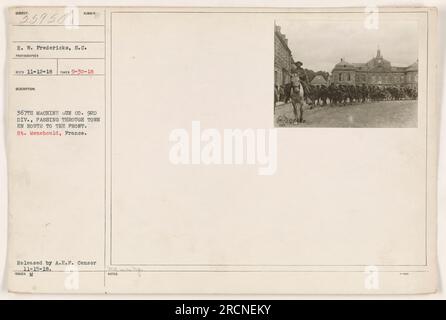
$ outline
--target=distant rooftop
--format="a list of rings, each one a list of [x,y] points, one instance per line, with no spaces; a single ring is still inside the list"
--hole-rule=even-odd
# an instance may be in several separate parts
[[[348,70],[365,71],[369,71],[375,68],[383,68],[387,71],[401,72],[410,71],[418,71],[418,61],[406,67],[396,66],[391,66],[391,64],[388,60],[384,59],[383,54],[382,56],[381,52],[378,48],[376,56],[371,59],[365,63],[351,63],[347,62],[344,58],[341,58],[339,62],[334,66],[333,70],[339,71],[340,70]]]

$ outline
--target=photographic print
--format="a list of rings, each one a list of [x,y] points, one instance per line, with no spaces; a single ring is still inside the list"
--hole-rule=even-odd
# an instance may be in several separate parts
[[[416,21],[381,21],[378,26],[367,28],[362,20],[354,21],[318,20],[314,21],[294,19],[275,20],[274,41],[275,50],[274,63],[274,122],[276,127],[368,127],[372,128],[417,127],[418,103],[418,30]]]

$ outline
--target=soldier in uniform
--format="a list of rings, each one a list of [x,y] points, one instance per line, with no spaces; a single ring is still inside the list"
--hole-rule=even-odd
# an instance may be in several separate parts
[[[304,90],[304,93],[306,97],[309,97],[310,91],[309,89],[310,83],[308,76],[306,72],[302,67],[303,65],[301,61],[297,61],[295,64],[295,68],[294,72],[296,73],[299,78]]]
[[[279,91],[279,101],[284,101],[284,89],[282,85],[280,85],[279,88],[278,93]]]
[[[304,88],[300,79],[297,72],[294,71],[291,76],[291,83],[289,96],[291,101],[295,118],[294,124],[302,123],[306,121],[303,120],[303,108],[305,97]]]
[[[361,102],[366,102],[367,98],[367,88],[365,84],[362,84],[360,88],[361,96]]]
[[[326,86],[322,85],[321,87],[320,85],[319,96],[321,100],[321,106],[325,106],[327,103],[328,92],[328,88]]]
[[[330,83],[330,84],[327,90],[328,90],[328,94],[330,102],[330,105],[333,105],[337,104],[336,88],[334,83]]]

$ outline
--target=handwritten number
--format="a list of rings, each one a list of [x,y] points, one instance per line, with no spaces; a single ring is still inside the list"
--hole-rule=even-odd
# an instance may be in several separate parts
[[[56,21],[56,19],[58,15],[55,13],[53,14],[52,14],[48,20],[48,24],[54,24]]]
[[[70,13],[65,13],[67,14],[64,14],[57,19],[57,24],[66,24],[64,23],[68,24],[69,25],[72,23],[68,23],[69,22],[68,19],[69,19],[71,15]],[[66,23],[66,20],[68,22]]]
[[[49,15],[46,13],[42,13],[44,14],[41,14],[39,22],[39,24],[43,24],[43,23],[47,17]]]
[[[61,14],[55,13],[51,14],[47,12],[40,14],[35,14],[31,16],[28,14],[23,15],[21,19],[18,23],[24,25],[22,24],[37,25],[55,25],[53,24],[60,25],[64,25],[65,23],[71,25],[71,21],[73,16],[73,12]]]
[[[30,22],[30,24],[34,24],[32,25],[36,24],[36,23],[38,19],[38,15],[36,14],[34,14],[31,19]]]

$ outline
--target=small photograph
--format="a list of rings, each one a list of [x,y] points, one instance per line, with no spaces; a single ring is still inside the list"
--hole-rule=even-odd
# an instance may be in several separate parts
[[[416,21],[382,21],[377,28],[367,28],[362,21],[343,21],[339,20],[317,21],[286,19],[275,21],[274,40],[275,49],[274,62],[274,127],[329,127],[362,128],[417,128],[418,119],[418,27]]]

